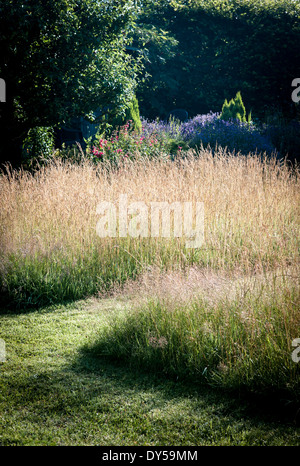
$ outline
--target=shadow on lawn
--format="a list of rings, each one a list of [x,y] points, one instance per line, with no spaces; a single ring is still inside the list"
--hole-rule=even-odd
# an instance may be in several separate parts
[[[43,401],[40,405],[40,395],[44,400],[45,406],[49,410],[55,412],[70,410],[80,412],[82,407],[87,405],[103,391],[111,392],[113,398],[114,394],[128,394],[129,398],[150,390],[159,394],[158,398],[168,402],[176,402],[183,399],[190,399],[196,410],[203,406],[210,406],[214,416],[226,417],[236,421],[249,419],[256,424],[274,423],[291,427],[300,426],[300,399],[287,392],[269,391],[257,393],[246,389],[225,389],[209,386],[192,380],[188,380],[145,369],[134,369],[124,361],[118,361],[106,356],[97,354],[97,344],[93,346],[84,346],[78,349],[78,352],[69,364],[65,364],[61,370],[48,370],[47,366],[36,375],[22,374],[20,379],[15,378],[9,382],[12,397],[19,401],[21,406],[28,403],[33,406],[43,406]],[[41,308],[39,312],[46,314],[57,311],[58,307],[78,309],[78,301],[70,301],[66,303]],[[16,315],[20,313],[15,311]],[[37,311],[36,307],[33,312]]]
[[[217,408],[217,413],[222,416],[230,416],[237,420],[249,418],[258,422],[278,422],[289,425],[300,426],[300,404],[298,399],[293,399],[288,392],[264,393],[254,393],[246,389],[236,390],[224,389],[200,384],[191,380],[186,380],[147,370],[143,371],[127,367],[125,362],[115,360],[95,354],[91,348],[82,348],[73,370],[79,373],[89,375],[105,372],[110,377],[123,387],[130,390],[141,390],[154,387],[162,393],[165,398],[193,398],[195,402],[203,403]]]
[[[220,442],[235,429],[250,430],[248,442],[256,444],[260,441],[256,436],[256,428],[266,436],[279,429],[289,436],[300,423],[299,408],[296,403],[284,398],[280,399],[268,396],[257,396],[247,393],[230,392],[172,378],[150,372],[131,370],[123,364],[110,361],[97,355],[85,347],[80,349],[78,354],[59,368],[43,366],[38,373],[23,372],[20,376],[7,381],[9,396],[13,401],[12,412],[28,417],[42,429],[50,428],[53,433],[60,428],[58,435],[63,436],[64,429],[77,432],[89,423],[96,426],[102,436],[101,429],[108,418],[109,428],[119,431],[126,438],[129,426],[142,438],[154,438],[161,445],[168,441],[167,432],[170,427],[173,433],[179,432],[181,436],[179,441],[184,442],[186,436],[193,445],[199,445],[204,441]],[[205,426],[211,422],[213,427]],[[158,418],[152,417],[158,414]]]
[[[192,380],[186,380],[147,370],[138,370],[131,367],[124,362],[113,360],[108,357],[97,354],[97,346],[82,346],[71,363],[63,366],[61,370],[50,370],[46,367],[37,374],[31,375],[27,373],[9,381],[9,390],[15,404],[21,406],[27,405],[49,412],[64,413],[65,411],[80,412],[83,406],[87,406],[104,392],[111,393],[112,397],[128,395],[129,398],[149,391],[159,394],[157,398],[166,402],[176,402],[183,399],[190,399],[195,409],[210,406],[214,416],[219,416],[238,421],[249,419],[257,424],[272,423],[294,427],[300,425],[300,408],[299,399],[292,398],[289,393],[277,392],[254,393],[246,390],[233,390],[211,387],[207,385],[201,385]],[[65,301],[63,304],[40,308],[40,313],[49,313],[55,311],[59,306],[66,307]],[[77,309],[78,301],[69,301],[66,306]],[[21,312],[13,311],[16,315]]]
[[[34,312],[49,313],[56,311],[59,307],[71,308],[75,307],[80,300],[76,299],[67,299],[63,300],[59,299],[56,301],[43,303],[43,302],[33,305],[29,304],[25,305],[16,304],[16,303],[12,301],[10,302],[6,301],[0,302],[0,316],[8,315],[12,317],[17,315],[34,313]],[[82,300],[86,299],[84,297],[83,296]]]
[[[300,409],[296,402],[282,398],[265,396],[248,393],[225,391],[185,381],[147,372],[143,372],[129,369],[123,364],[96,357],[89,352],[83,351],[73,364],[64,366],[62,370],[55,372],[46,370],[38,374],[28,375],[16,383],[10,382],[10,395],[18,401],[19,406],[40,410],[44,417],[46,408],[48,415],[70,415],[75,416],[83,409],[85,410],[97,400],[101,400],[104,393],[104,402],[100,401],[100,410],[106,409],[110,411],[112,406],[117,409],[121,406],[124,400],[139,399],[140,403],[144,396],[148,411],[153,408],[160,409],[166,402],[174,405],[188,399],[195,413],[202,409],[211,412],[212,418],[223,419],[222,423],[230,426],[231,422],[248,420],[255,424],[269,429],[278,425],[293,428],[300,425]]]

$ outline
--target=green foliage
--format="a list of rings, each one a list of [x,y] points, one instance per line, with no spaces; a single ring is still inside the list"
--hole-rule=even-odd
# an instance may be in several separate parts
[[[46,159],[50,157],[53,153],[54,149],[54,137],[53,128],[49,127],[36,127],[31,129],[30,129],[23,143],[23,157],[24,165],[28,167],[32,167],[37,161],[41,162],[41,159]]]
[[[181,156],[183,152],[188,150],[189,148],[189,146],[187,142],[183,140],[177,139],[168,139],[167,142],[166,146],[168,151],[172,156],[176,155],[180,155]]]
[[[226,98],[222,107],[222,111],[221,116],[220,118],[225,121],[227,121],[231,119],[232,118],[232,114],[231,113],[229,104],[227,100]]]
[[[233,114],[236,113],[236,118],[243,122],[246,122],[246,111],[242,98],[240,91],[239,91],[234,99],[233,104],[233,111],[232,109]]]
[[[111,115],[117,115],[125,111],[126,106],[134,94],[138,69],[137,60],[125,51],[129,43],[128,34],[133,27],[137,9],[133,0],[111,0],[107,2],[88,0],[58,0],[54,2],[50,0],[25,2],[21,0],[0,0],[0,76],[7,82],[7,100],[6,105],[1,106],[2,132],[0,143],[0,157],[13,158],[30,128],[38,126],[53,126],[66,123],[73,117],[89,115],[99,108],[108,108]]]
[[[99,289],[109,289],[117,283],[122,283],[129,278],[134,278],[139,270],[139,265],[132,256],[130,250],[132,245],[125,242],[127,252],[119,255],[116,261],[112,263],[110,248],[98,243],[84,253],[77,252],[74,256],[53,254],[51,258],[40,255],[32,258],[11,255],[6,271],[6,278],[0,277],[0,284],[3,290],[0,301],[9,307],[22,308],[24,309],[41,305],[79,299],[83,296],[96,294]],[[21,291],[18,295],[17,288]],[[98,274],[101,269],[101,276]]]
[[[299,47],[300,35],[300,3],[287,0],[183,0],[174,2],[159,1],[154,3],[148,2],[145,15],[140,17],[138,25],[149,30],[154,26],[156,31],[164,30],[170,42],[165,41],[166,47],[161,51],[156,47],[154,38],[149,37],[144,47],[153,53],[152,63],[145,63],[145,71],[150,74],[137,90],[142,115],[150,119],[158,116],[164,118],[171,108],[185,108],[190,116],[219,111],[227,95],[234,95],[237,89],[241,90],[246,107],[252,108],[256,115],[262,117],[266,108],[274,104],[288,113],[293,114],[296,106],[291,101],[291,82],[299,73],[300,51]]]
[[[131,120],[134,128],[137,132],[140,132],[142,128],[142,125],[140,117],[139,106],[136,96],[135,95],[129,106],[128,113],[126,116],[127,121]]]
[[[86,151],[88,157],[92,158],[95,163],[105,161],[114,166],[118,165],[128,159],[133,160],[140,157],[153,158],[167,158],[169,154],[169,142],[165,135],[156,133],[144,134],[141,133],[141,127],[137,129],[133,120],[128,120],[126,124],[116,129],[111,133],[110,131],[106,134],[102,132],[97,133],[94,140],[89,142]]]
[[[229,104],[226,98],[222,108],[222,112],[220,116],[221,120],[227,121],[231,119],[237,119],[242,122],[246,122],[247,121],[246,116],[246,111],[242,98],[240,91],[238,91],[234,99],[230,99]],[[248,122],[250,117],[251,119],[250,113],[249,115]]]
[[[127,106],[125,111],[125,115],[121,115],[114,119],[111,126],[112,128],[119,127],[128,123],[129,121],[131,124],[131,129],[133,129],[138,132],[140,132],[142,128],[142,123],[141,123],[139,107],[138,100],[136,96],[133,97],[133,98]],[[105,128],[108,129],[108,127]]]

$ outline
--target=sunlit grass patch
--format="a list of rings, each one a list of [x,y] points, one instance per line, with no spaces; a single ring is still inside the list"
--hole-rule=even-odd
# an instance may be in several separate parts
[[[131,312],[111,320],[110,325],[99,333],[99,343],[96,347],[100,355],[120,360],[132,366],[216,386],[231,388],[244,388],[261,392],[265,391],[276,392],[284,391],[300,395],[300,381],[299,366],[290,358],[293,350],[292,342],[298,335],[300,326],[299,301],[299,289],[295,281],[274,275],[254,287],[242,288],[237,288],[235,294],[230,296],[222,294],[212,302],[200,295],[190,298],[185,302],[175,297],[151,297],[142,305],[132,308]]]
[[[184,158],[174,161],[169,160],[140,158],[133,162],[125,163],[116,170],[108,169],[106,165],[95,166],[86,160],[78,164],[54,162],[32,174],[24,171],[3,173],[0,178],[1,256],[0,278],[3,303],[23,307],[80,298],[104,292],[137,276],[151,266],[156,266],[163,270],[182,269],[195,265],[217,271],[238,271],[249,274],[290,266],[296,262],[299,255],[299,191],[298,170],[276,160],[253,155],[237,156],[220,150],[217,155],[207,151],[191,152]],[[100,238],[96,233],[98,203],[105,201],[117,204],[125,193],[129,202],[142,201],[148,208],[151,202],[202,202],[204,206],[204,244],[199,248],[186,249],[184,238],[145,238],[128,236],[124,238]]]

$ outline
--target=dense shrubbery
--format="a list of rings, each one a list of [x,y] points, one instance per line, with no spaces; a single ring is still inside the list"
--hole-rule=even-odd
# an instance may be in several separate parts
[[[155,156],[170,154],[171,156],[180,155],[189,148],[206,147],[210,146],[213,151],[218,146],[247,155],[249,152],[266,153],[270,155],[275,152],[275,147],[267,136],[253,123],[242,122],[238,119],[222,120],[219,113],[211,113],[206,115],[199,115],[189,121],[180,123],[173,120],[165,121],[152,121],[142,120],[142,130],[140,134],[134,131],[130,122],[118,131],[110,139],[100,138],[93,146],[91,152],[94,159],[109,158],[114,161],[124,157],[134,158],[137,151],[140,155]]]
[[[54,150],[54,139],[53,128],[49,127],[36,127],[31,129],[30,129],[23,143],[23,157],[24,165],[29,167],[34,164],[35,160],[44,159],[48,159],[52,154]]]
[[[272,143],[266,128],[259,126],[251,121],[246,122],[246,111],[239,93],[227,105],[225,100],[222,113],[211,113],[204,115],[199,115],[182,123],[173,119],[167,121],[153,120],[155,121],[142,120],[142,127],[141,132],[134,130],[134,125],[131,120],[109,139],[101,137],[95,143],[90,151],[95,160],[99,159],[108,158],[114,161],[125,157],[133,158],[138,151],[140,155],[157,156],[161,154],[180,155],[190,148],[209,147],[214,151],[218,146],[247,155],[249,152],[266,153],[270,155],[276,152],[276,148]]]
[[[229,103],[226,98],[222,108],[222,112],[220,118],[223,120],[228,121],[233,119],[236,120],[236,119],[242,122],[246,122],[247,121],[246,116],[246,110],[244,104],[242,100],[242,97],[240,92],[238,92],[235,97],[235,98],[230,100]],[[251,117],[249,114],[248,119],[249,123],[251,121]]]
[[[242,122],[238,119],[231,119],[227,121],[223,120],[219,113],[211,113],[207,115],[200,115],[192,119],[188,122],[182,124],[182,137],[186,140],[193,146],[202,145],[205,147],[209,145],[213,148],[217,145],[222,147],[226,147],[231,151],[239,151],[244,154],[251,152],[265,152],[270,155],[275,151],[275,147],[271,143],[261,132],[257,126],[253,123]]]
[[[137,157],[167,157],[182,156],[184,152],[191,148],[195,149],[208,147],[214,152],[219,147],[226,148],[231,152],[239,152],[244,155],[251,153],[260,153],[269,155],[276,154],[283,158],[287,153],[292,156],[297,156],[297,145],[299,141],[300,133],[297,123],[269,122],[272,124],[262,124],[251,121],[242,121],[238,118],[223,119],[222,114],[210,112],[209,114],[199,115],[182,123],[173,119],[166,121],[156,119],[151,121],[141,118],[141,126],[131,119],[122,126],[116,127],[112,132],[109,128],[107,132],[100,131],[93,140],[89,141],[86,150],[76,147],[53,151],[51,134],[43,129],[34,135],[37,142],[33,142],[33,135],[26,145],[26,159],[27,165],[33,164],[29,157],[37,158],[37,150],[41,150],[39,159],[41,163],[47,159],[51,159],[51,152],[57,157],[77,161],[87,157],[97,163],[101,161],[108,161],[115,165],[124,160],[129,159],[133,160]],[[40,137],[44,137],[42,143]]]
[[[152,157],[158,157],[164,154],[165,145],[164,140],[164,135],[154,132],[145,133],[141,127],[141,131],[137,130],[133,120],[129,120],[126,124],[117,129],[110,135],[106,136],[102,134],[97,135],[94,141],[87,147],[87,156],[92,158],[95,162],[106,160],[116,164],[123,160],[130,159],[134,159],[137,155],[151,158]]]
[[[290,160],[295,160],[300,161],[300,121],[292,120],[294,121],[288,121],[282,114],[277,112],[273,112],[267,119],[267,123],[263,125],[262,132],[267,139],[275,146],[280,153],[284,156],[288,155]]]
[[[134,95],[138,70],[138,62],[125,51],[130,41],[128,34],[132,30],[137,13],[137,9],[133,2],[125,0],[104,2],[91,0],[76,2],[72,0],[40,1],[6,0],[0,2],[1,7],[0,24],[0,75],[9,85],[6,105],[1,105],[0,158],[2,162],[11,162],[16,168],[20,165],[22,157],[21,148],[24,137],[31,128],[38,126],[62,126],[76,116],[88,116],[97,109],[109,106],[111,114],[116,115],[123,113]]]
[[[79,161],[84,157],[91,158],[96,164],[100,161],[107,161],[115,165],[127,159],[133,160],[137,157],[167,157],[182,156],[185,151],[191,148],[197,149],[202,147],[209,148],[214,152],[220,147],[228,149],[232,153],[241,153],[245,155],[252,153],[266,154],[270,156],[274,154],[284,157],[288,154],[293,158],[297,158],[300,141],[299,123],[288,122],[283,116],[275,112],[267,119],[267,123],[252,120],[251,112],[247,114],[240,91],[229,102],[225,99],[221,113],[200,114],[183,122],[171,117],[167,120],[147,120],[140,117],[138,100],[135,96],[130,102],[124,115],[109,121],[104,115],[104,120],[99,124],[98,133],[86,141],[87,146],[84,151],[81,147],[76,147],[71,150],[61,150],[55,151],[55,155],[65,159]],[[54,148],[53,141],[53,136],[49,128],[35,128],[29,132],[24,148],[25,160],[28,166],[34,165],[32,159],[39,159],[40,164],[50,158]]]
[[[222,120],[220,114],[212,112],[206,115],[199,115],[188,121],[180,124],[173,121],[165,122],[144,122],[144,131],[148,134],[154,132],[165,135],[166,145],[177,142],[177,148],[180,152],[188,147],[209,146],[213,149],[217,146],[226,147],[231,151],[240,152],[244,154],[251,152],[265,152],[269,155],[275,152],[275,147],[267,137],[262,134],[262,130],[252,122],[248,123],[233,119],[226,121]]]
[[[138,29],[135,34],[136,47],[141,48],[149,59],[146,64],[146,78],[138,87],[137,94],[139,98],[141,113],[148,118],[165,117],[172,108],[183,108],[193,117],[200,113],[215,112],[220,110],[226,96],[234,96],[237,90],[241,91],[247,108],[264,119],[267,109],[272,105],[284,111],[287,117],[295,118],[296,107],[291,100],[291,82],[298,75],[300,56],[299,40],[300,34],[299,19],[300,5],[299,1],[283,0],[190,0],[171,1],[159,0],[155,2],[144,1],[143,15],[138,19]]]

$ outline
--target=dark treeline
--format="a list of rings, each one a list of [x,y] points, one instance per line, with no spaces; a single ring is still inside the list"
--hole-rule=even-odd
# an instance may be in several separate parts
[[[128,0],[101,2],[90,0],[47,0],[43,2],[36,0],[0,0],[0,77],[6,81],[6,102],[0,104],[0,149],[1,161],[9,161],[16,165],[20,163],[24,138],[32,127],[59,127],[75,117],[83,117],[93,121],[95,109],[104,109],[111,121],[124,114],[132,101],[137,95],[141,115],[149,119],[165,118],[173,108],[186,109],[190,118],[201,113],[220,112],[225,99],[231,99],[240,90],[247,110],[255,118],[265,119],[268,114],[280,112],[288,119],[299,119],[299,105],[292,100],[292,81],[300,76],[300,0],[150,0],[138,1]]]

